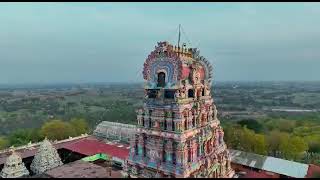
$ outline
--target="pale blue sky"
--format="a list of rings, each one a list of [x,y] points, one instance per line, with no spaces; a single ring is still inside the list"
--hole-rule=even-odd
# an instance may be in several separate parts
[[[115,82],[142,81],[142,71],[144,60],[158,41],[168,40],[176,44],[177,39],[177,26],[181,23],[193,46],[200,48],[201,54],[213,63],[214,69],[214,80],[219,81],[229,80],[233,81],[240,80],[320,80],[320,3],[140,3],[123,3],[0,3],[0,84],[13,83],[103,82]],[[183,41],[188,42],[184,36]]]

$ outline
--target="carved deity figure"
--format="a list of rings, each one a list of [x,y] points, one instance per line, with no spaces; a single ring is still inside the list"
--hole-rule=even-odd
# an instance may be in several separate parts
[[[214,119],[217,119],[217,110],[215,105],[213,105],[213,113],[214,117],[213,115]]]
[[[210,96],[210,92],[211,94],[210,89],[210,88],[208,84],[206,82],[205,86],[205,90],[204,93],[205,91],[205,96]]]
[[[192,67],[191,74],[191,80],[193,84],[199,84],[200,82],[200,74],[197,67]]]

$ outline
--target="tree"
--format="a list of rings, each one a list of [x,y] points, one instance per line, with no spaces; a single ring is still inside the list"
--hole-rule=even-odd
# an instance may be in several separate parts
[[[278,130],[274,130],[270,132],[266,137],[267,144],[268,154],[275,157],[279,157],[280,155],[280,144],[289,140],[289,134],[287,133],[281,132]]]
[[[311,152],[316,153],[320,153],[320,136],[318,135],[309,135],[311,136],[307,136],[303,138],[307,141],[309,149],[308,151]]]
[[[277,129],[281,131],[282,132],[292,132],[294,128],[296,125],[296,121],[292,120],[285,119],[279,118],[281,119],[278,118],[274,119],[269,119],[265,121],[265,125],[271,132],[271,130],[275,130]]]
[[[225,124],[223,128],[224,130],[224,140],[229,148],[238,149],[240,150],[240,139],[238,138],[240,134],[240,132],[239,128],[241,128],[240,126],[230,125],[229,124]]]
[[[8,140],[4,137],[0,137],[0,150],[7,148],[8,144]]]
[[[254,139],[255,142],[253,142],[253,152],[258,153],[256,154],[266,155],[267,153],[267,146],[265,136],[260,134],[255,134]]]
[[[257,120],[251,119],[244,119],[246,120],[242,120],[238,122],[236,122],[242,126],[246,126],[249,129],[253,130],[257,133],[261,133],[263,131],[263,127]]]
[[[239,150],[255,153],[264,155],[267,153],[265,136],[261,134],[257,134],[252,130],[249,129],[245,127],[242,127],[238,125],[229,125],[224,127],[225,136],[225,140],[227,143],[228,147],[233,148]]]
[[[38,129],[18,129],[9,135],[9,139],[10,145],[17,146],[25,145],[31,141],[32,142],[37,142],[41,140],[42,138]]]
[[[251,130],[245,127],[243,129],[239,129],[241,130],[240,135],[239,137],[241,146],[242,146],[244,151],[252,152],[255,153],[265,155],[267,151],[266,149],[266,145],[265,136],[260,134],[256,134],[253,130]]]
[[[291,160],[297,160],[301,158],[304,152],[305,152],[308,150],[308,146],[306,142],[300,137],[294,136],[295,137],[290,137],[288,141],[282,141],[279,147],[279,149],[282,153],[284,158]]]
[[[70,123],[71,125],[75,130],[76,135],[80,135],[86,133],[90,132],[89,131],[89,127],[87,121],[84,119],[78,119],[74,118],[70,120]]]
[[[41,128],[40,132],[42,136],[52,140],[60,140],[68,138],[70,136],[75,136],[76,134],[76,132],[70,123],[61,121],[62,120],[52,120],[47,122],[41,127]]]

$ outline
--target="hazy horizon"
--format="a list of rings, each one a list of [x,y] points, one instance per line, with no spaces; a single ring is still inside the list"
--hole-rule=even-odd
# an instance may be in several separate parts
[[[187,47],[198,47],[202,55],[206,57],[214,66],[214,82],[241,81],[320,81],[320,42],[320,24],[317,23],[320,16],[320,4],[312,3],[123,3],[0,3],[0,85],[7,84],[47,84],[115,82],[120,83],[132,82],[136,83],[143,82],[142,71],[144,61],[157,42],[166,40],[175,44],[177,40],[177,28],[179,23],[183,25],[182,42],[187,42]]]

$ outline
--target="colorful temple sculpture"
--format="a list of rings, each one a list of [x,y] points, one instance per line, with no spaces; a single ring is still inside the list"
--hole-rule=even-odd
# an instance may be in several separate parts
[[[57,167],[63,165],[63,164],[57,151],[49,141],[50,140],[45,139],[41,144],[32,162],[30,167],[33,173],[37,174],[41,174],[44,173],[44,172]]]
[[[144,64],[143,74],[145,81],[145,96],[143,108],[137,111],[137,116],[138,124],[135,135],[131,140],[131,145],[130,154],[125,169],[127,173],[128,177],[153,177],[157,178],[172,177],[180,178],[191,177],[224,178],[227,177],[233,177],[234,173],[230,164],[231,158],[223,138],[224,133],[217,118],[217,110],[211,95],[212,65],[203,57],[199,55],[199,51],[194,48],[188,48],[175,47],[167,42],[160,42],[151,53]]]
[[[22,158],[13,150],[12,149],[12,154],[8,157],[1,172],[0,173],[0,177],[3,178],[15,178],[24,177],[29,175],[29,172],[22,161]]]

